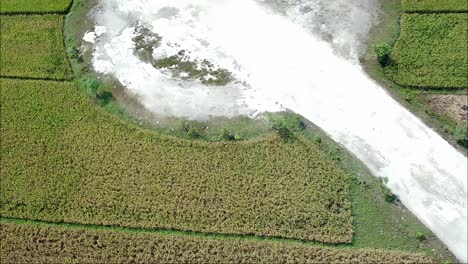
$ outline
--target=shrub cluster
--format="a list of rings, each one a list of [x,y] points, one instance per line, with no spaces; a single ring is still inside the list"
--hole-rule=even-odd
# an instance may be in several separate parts
[[[389,64],[390,60],[390,55],[392,50],[391,46],[387,43],[379,43],[374,46],[374,51],[381,66],[386,66]]]
[[[64,47],[62,29],[64,21],[62,15],[19,15],[15,16],[1,16],[1,54],[2,62],[0,76],[9,77],[34,78],[60,80],[67,80],[71,79],[71,72],[67,60]],[[4,5],[2,0],[2,6]]]
[[[284,139],[288,139],[292,137],[295,132],[299,132],[305,130],[306,126],[301,116],[297,114],[293,113],[285,113],[282,115],[276,115],[272,114],[268,116],[269,120],[272,124],[272,128],[276,131],[280,137]]]
[[[280,242],[247,240],[237,238],[225,239],[154,233],[130,232],[123,230],[95,230],[83,228],[23,224],[4,223],[0,225],[0,237],[2,252],[3,263],[173,263],[335,263],[339,264],[352,263],[380,264],[385,263],[432,263],[431,259],[423,255],[380,250],[332,248]]]
[[[468,59],[468,41],[467,34],[462,33],[468,31],[468,16],[465,14],[403,14],[401,21],[401,35],[394,47],[391,56],[392,65],[391,68],[391,75],[394,81],[400,85],[425,88],[429,87],[436,88],[463,88],[468,87],[468,64],[466,63]]]
[[[346,177],[318,148],[317,144],[308,144],[298,139],[284,141],[275,136],[252,142],[229,142],[215,143],[187,141],[163,136],[129,125],[93,106],[71,83],[40,81],[24,81],[5,79],[2,83],[1,149],[2,189],[0,196],[0,215],[8,217],[105,225],[186,230],[231,234],[254,234],[262,236],[275,236],[335,243],[351,242],[353,235],[351,208]]]

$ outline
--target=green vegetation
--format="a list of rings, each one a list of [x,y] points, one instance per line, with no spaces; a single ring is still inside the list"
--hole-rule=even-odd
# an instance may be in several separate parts
[[[70,79],[71,75],[66,56],[62,37],[63,17],[60,15],[19,15],[15,16],[1,16],[0,28],[1,34],[1,52],[2,64],[0,76],[9,77],[36,78],[61,80]]]
[[[407,86],[425,88],[466,88],[468,85],[468,76],[467,78],[468,67],[467,63],[468,57],[467,48],[468,42],[467,35],[463,33],[468,31],[468,16],[465,14],[403,14],[401,21],[401,35],[392,51],[391,58],[392,64],[390,74],[395,82],[400,85]]]
[[[465,123],[458,124],[455,130],[454,134],[455,138],[459,144],[467,148],[468,148],[468,125],[465,121]]]
[[[418,231],[415,236],[416,236],[416,240],[417,239],[420,241],[422,241],[426,239],[424,232]]]
[[[286,113],[279,116],[275,114],[268,115],[268,118],[272,124],[273,129],[277,132],[280,137],[284,139],[288,139],[292,137],[295,133],[304,131],[306,127],[302,117],[300,115],[293,113]]]
[[[154,50],[159,47],[162,39],[159,35],[155,34],[146,27],[139,25],[136,28],[135,35],[132,40],[135,44],[135,54],[143,61],[151,64],[158,69],[171,72],[172,76],[186,80],[197,80],[206,85],[212,85],[221,86],[226,85],[234,79],[228,70],[221,68],[217,68],[210,62],[206,60],[193,60],[187,55],[185,50],[180,50],[177,55],[170,56],[165,58],[158,59],[154,59],[153,54]]]
[[[14,263],[30,263],[34,262],[49,263],[94,263],[98,262],[117,263],[266,263],[336,263],[431,263],[431,259],[419,254],[411,254],[395,251],[338,249],[334,248],[312,246],[296,243],[282,243],[278,242],[250,240],[239,238],[214,238],[143,232],[131,232],[127,230],[103,229],[90,229],[78,227],[62,227],[40,224],[2,222],[0,226],[0,237],[3,261]]]
[[[206,60],[200,61],[190,61],[190,58],[186,57],[183,50],[176,55],[157,60],[150,58],[150,62],[155,68],[163,70],[169,70],[173,76],[183,79],[188,80],[188,79],[197,80],[206,85],[223,86],[229,83],[234,79],[228,70],[221,68],[217,68],[210,62]]]
[[[242,126],[245,131],[238,132],[239,124],[246,123],[245,119],[236,119],[217,127],[198,122],[180,120],[176,122],[184,138],[226,141],[219,143],[180,140],[140,129],[105,113],[80,94],[84,93],[110,111],[117,111],[115,102],[106,93],[107,87],[88,72],[78,48],[81,38],[69,33],[65,41],[76,74],[78,90],[71,83],[9,80],[1,79],[2,122],[0,215],[4,217],[51,221],[56,224],[40,224],[36,222],[0,219],[0,242],[5,262],[87,263],[109,262],[209,262],[300,263],[304,262],[351,263],[426,263],[431,261],[425,256],[361,248],[395,249],[429,254],[440,260],[449,254],[425,227],[396,201],[388,204],[382,183],[352,166],[356,160],[350,158],[324,134],[314,134],[309,141],[301,134],[306,127],[301,117],[287,114],[271,121],[273,126],[287,131],[288,140],[280,140],[275,136],[248,142],[232,142],[257,133],[251,126]],[[317,247],[318,243],[260,236],[288,237],[336,243],[327,239],[342,239],[348,243],[355,229],[353,243],[331,247]],[[83,7],[92,1],[75,0],[76,9],[68,18],[81,24],[86,11]],[[345,175],[323,155],[326,151],[330,157],[358,178]],[[348,191],[352,201],[353,229],[351,223]],[[418,241],[417,232],[427,233],[425,241]],[[173,229],[207,232],[178,232]],[[349,190],[346,178],[351,178]]]
[[[65,13],[68,9],[72,2],[72,0],[2,0],[0,6],[0,13],[9,13],[7,14],[18,13],[22,14],[29,13],[27,14],[34,13]]]
[[[313,145],[299,140],[283,141],[274,136],[254,142],[224,143],[187,142],[173,138],[162,137],[126,124],[94,107],[69,83],[34,81],[2,80],[2,161],[0,214],[5,217],[136,227],[158,228],[236,234],[254,234],[262,236],[276,236],[334,243],[351,242],[353,234],[346,176]]]
[[[435,12],[468,12],[468,1],[464,0],[402,0],[402,7],[405,12],[422,12],[426,13]]]
[[[389,64],[389,60],[392,49],[390,45],[389,44],[384,42],[385,43],[380,43],[375,45],[374,48],[377,58],[379,62],[382,66],[385,66]]]
[[[449,88],[435,87],[431,84],[428,86],[406,86],[394,82],[395,71],[399,69],[393,65],[388,65],[384,68],[378,61],[375,55],[374,46],[379,43],[388,43],[393,46],[399,38],[400,32],[400,18],[402,13],[400,0],[380,0],[382,11],[380,23],[374,26],[369,37],[370,46],[365,57],[362,61],[367,73],[384,87],[386,87],[392,96],[426,123],[432,127],[447,140],[455,145],[461,143],[455,137],[454,132],[456,131],[457,121],[437,110],[438,105],[433,105],[426,99],[428,94],[466,94],[466,90],[456,86],[457,89]],[[417,58],[417,60],[424,61],[431,61],[432,54],[422,52],[416,40],[405,53],[410,57],[414,52],[426,57]],[[463,46],[467,47],[465,43],[460,46],[454,45],[450,47],[450,51],[457,49],[463,53]],[[462,39],[466,31],[460,31],[452,30],[451,35],[458,34]],[[444,74],[441,69],[437,75],[445,75],[450,77],[452,73],[447,70]],[[412,64],[407,64],[408,68],[407,71],[412,72],[421,71],[418,69],[412,69]],[[466,63],[463,59],[459,59],[460,64],[456,67],[466,67]],[[430,41],[432,32],[425,35],[426,41]],[[437,1],[440,7],[444,6],[445,1]],[[450,16],[453,14],[439,14],[442,20],[445,15]],[[437,41],[433,41],[434,45],[439,45],[443,42]],[[444,47],[435,47],[438,51],[443,51]],[[443,56],[436,55],[436,59],[440,58],[444,60]],[[423,76],[418,76],[422,79],[427,78],[427,75]],[[439,39],[440,35],[436,34],[434,38]],[[442,86],[451,87],[449,83]],[[419,34],[423,34],[426,32],[420,31]],[[405,49],[405,46],[400,46],[401,49]],[[452,25],[447,28],[450,29]]]
[[[84,91],[86,95],[87,95],[98,103],[102,105],[106,105],[108,103],[112,100],[112,94],[109,92],[105,90],[104,86],[99,80],[89,77],[84,77],[79,83],[79,85],[80,89]]]

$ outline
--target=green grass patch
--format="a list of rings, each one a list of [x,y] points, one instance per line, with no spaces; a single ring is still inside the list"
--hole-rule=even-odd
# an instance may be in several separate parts
[[[402,0],[402,7],[404,12],[421,12],[419,13],[428,12],[468,12],[468,1],[464,0]]]
[[[0,13],[4,13],[13,14],[18,13],[23,14],[28,13],[64,13],[68,11],[68,9],[72,2],[72,0],[2,0],[0,7]]]
[[[349,192],[345,174],[313,145],[304,140],[281,140],[276,135],[256,141],[236,143],[230,142],[219,143],[193,142],[162,136],[124,123],[95,106],[70,83],[39,81],[2,80],[2,143],[0,213],[4,217],[90,224],[183,230],[230,234],[249,234],[310,240],[332,243],[352,242],[353,233]]]
[[[467,50],[468,41],[466,33],[468,29],[468,16],[465,14],[403,14],[401,21],[401,34],[392,51],[391,58],[390,74],[395,82],[400,85],[413,87],[426,88],[463,88],[468,87],[468,78],[467,74],[468,70],[468,55]]]
[[[1,34],[1,52],[2,64],[0,76],[7,77],[34,78],[60,80],[72,78],[65,52],[63,41],[62,29],[64,21],[62,15],[19,15],[17,16],[1,16],[0,28]]]
[[[188,263],[341,263],[431,263],[430,259],[420,254],[409,254],[396,251],[340,249],[269,241],[258,241],[239,238],[227,239],[143,232],[130,232],[122,230],[100,229],[92,229],[76,227],[62,227],[43,224],[1,222],[0,227],[0,237],[3,260],[9,263],[30,263],[34,262],[51,263]]]

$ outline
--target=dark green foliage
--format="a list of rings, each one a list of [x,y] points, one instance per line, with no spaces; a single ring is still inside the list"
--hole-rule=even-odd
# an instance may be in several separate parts
[[[374,46],[374,51],[381,66],[386,66],[389,64],[390,60],[390,55],[392,50],[390,45],[387,43],[379,43]]]
[[[314,142],[318,144],[321,144],[322,140],[321,137],[317,136],[315,137],[314,138]]]
[[[391,56],[392,63],[390,69],[391,77],[398,84],[404,86],[427,88],[463,88],[468,87],[468,66],[467,62],[468,58],[468,43],[467,34],[463,34],[468,30],[468,14],[403,14],[401,21],[401,32],[400,37],[394,47]]]
[[[404,12],[450,12],[468,12],[468,1],[464,0],[402,0],[402,7]]]
[[[282,115],[278,115],[270,114],[268,117],[272,124],[272,128],[277,131],[281,138],[288,139],[292,137],[295,132],[305,131],[306,126],[302,118],[300,115],[292,113],[286,113]]]
[[[186,136],[191,139],[200,139],[204,137],[205,136],[206,128],[203,124],[196,121],[183,120],[181,124],[181,129]]]
[[[415,235],[416,239],[418,239],[420,241],[422,241],[426,239],[424,232],[418,231],[418,233],[417,231]]]
[[[468,125],[465,121],[465,123],[458,124],[455,130],[454,136],[457,141],[457,143],[463,146],[468,148]]]
[[[395,251],[360,249],[349,249],[312,246],[303,244],[266,241],[249,240],[237,238],[227,239],[142,232],[129,232],[124,230],[94,229],[24,224],[2,223],[0,227],[0,240],[2,251],[2,258],[5,263],[170,263],[306,263],[325,263],[336,264],[351,263],[355,264],[362,263],[372,264],[391,263],[432,263],[431,259],[421,254],[412,254]]]
[[[136,227],[188,230],[229,234],[250,234],[294,238],[332,243],[352,242],[353,233],[351,212],[346,177],[313,143],[300,138],[284,141],[274,135],[260,140],[236,143],[232,142],[214,143],[185,140],[162,136],[125,123],[93,105],[70,83],[35,81],[23,81],[3,79],[1,94],[2,102],[1,129],[2,141],[0,214],[5,217]]]
[[[49,79],[60,80],[66,80],[71,79],[71,74],[66,57],[62,36],[63,17],[60,15],[18,15],[16,16],[1,16],[0,20],[1,64],[1,68],[0,76]]]
[[[82,90],[91,98],[104,105],[110,102],[113,98],[112,93],[109,92],[104,89],[104,85],[98,80],[92,77],[86,77],[80,81],[79,85]]]
[[[225,141],[234,141],[238,140],[238,136],[230,132],[227,129],[223,128],[219,136],[220,140]]]

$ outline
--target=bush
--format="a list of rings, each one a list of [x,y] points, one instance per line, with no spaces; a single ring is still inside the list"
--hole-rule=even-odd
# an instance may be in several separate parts
[[[290,138],[294,132],[299,132],[305,130],[306,126],[301,116],[297,114],[291,113],[287,113],[281,116],[271,115],[269,117],[270,123],[271,121],[273,125],[272,128],[277,131],[279,135],[283,138]]]
[[[468,124],[466,123],[462,123],[458,125],[457,126],[454,134],[456,141],[457,139],[457,143],[465,147],[468,147]]]
[[[223,128],[219,136],[219,139],[222,141],[236,141],[238,138],[239,137],[230,132],[225,128]]]
[[[376,44],[374,47],[374,52],[376,53],[378,61],[382,66],[386,66],[389,64],[390,60],[390,55],[392,50],[391,46],[387,43],[383,42],[383,43]]]
[[[82,90],[90,97],[93,99],[97,100],[101,105],[105,105],[112,101],[113,96],[111,92],[105,91],[104,86],[100,81],[94,78],[90,77],[87,77],[81,80],[79,85]]]
[[[426,239],[425,234],[423,232],[419,231],[418,232],[417,231],[415,235],[416,239],[419,239],[417,240],[422,241]]]
[[[195,139],[199,139],[205,137],[206,127],[202,124],[194,121],[190,121],[186,120],[182,122],[181,127],[182,132],[188,136],[188,138]]]
[[[318,144],[321,144],[322,142],[322,138],[318,136],[314,137],[314,142]]]

